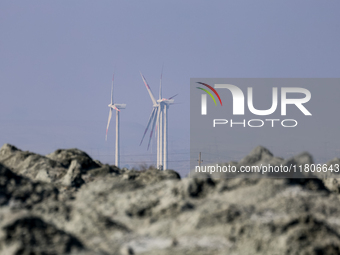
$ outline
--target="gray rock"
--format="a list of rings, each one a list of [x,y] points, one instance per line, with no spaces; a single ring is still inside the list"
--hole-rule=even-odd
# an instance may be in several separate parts
[[[10,169],[14,172],[20,175],[25,176],[33,180],[35,180],[38,176],[37,180],[43,180],[47,182],[51,182],[55,181],[65,175],[67,170],[61,163],[38,154],[33,153],[26,151],[22,151],[11,145],[6,144],[1,147],[0,152],[0,162],[5,166]]]
[[[253,165],[259,162],[259,161],[270,160],[273,158],[273,154],[267,149],[261,146],[258,146],[251,151],[250,154],[243,158],[239,163],[239,164],[244,165]]]
[[[261,178],[221,178],[216,175],[193,175],[189,178],[180,179],[179,174],[172,170],[160,171],[153,169],[145,169],[141,171],[121,169],[92,160],[86,153],[75,149],[65,150],[58,150],[46,157],[21,151],[12,146],[6,145],[0,151],[0,159],[24,176],[15,173],[7,167],[0,165],[0,254],[41,254],[104,255],[145,254],[152,255],[193,254],[197,255],[210,254],[250,255],[257,254],[269,255],[304,254],[340,254],[340,212],[339,187],[337,178],[330,176],[302,175],[279,179]],[[230,162],[236,166],[243,164],[252,166],[262,164],[313,164],[313,159],[309,153],[303,153],[286,160],[276,157],[264,147],[257,147],[239,162]],[[337,164],[336,159],[327,164]]]
[[[325,187],[329,190],[336,193],[340,193],[340,178],[327,178],[323,180]]]
[[[328,162],[327,163],[328,166],[332,165],[334,170],[334,165],[340,165],[340,158],[335,158],[330,161]]]
[[[1,164],[0,165],[0,205],[11,205],[12,207],[23,208],[31,208],[35,204],[40,203],[48,199],[56,200],[58,196],[58,191],[53,185],[45,183],[34,182],[24,177],[18,175],[14,173],[10,170]]]
[[[132,248],[127,246],[128,247],[122,247],[120,250],[120,254],[123,255],[133,255],[135,254]]]
[[[66,167],[68,168],[73,160],[77,160],[81,166],[81,168],[84,172],[87,170],[101,167],[101,163],[98,162],[100,161],[94,161],[88,154],[78,149],[74,148],[72,149],[59,149],[54,152],[50,154],[46,155],[46,157],[50,159],[61,163]]]
[[[75,237],[63,231],[58,229],[54,226],[45,222],[38,217],[30,216],[26,216],[14,220],[2,226],[1,230],[0,245],[0,250],[1,254],[16,254],[20,255],[37,254],[66,254],[72,251],[84,249],[82,243]]]
[[[78,161],[79,160],[73,159],[66,174],[61,180],[61,183],[65,186],[79,187],[83,184],[85,183],[81,175],[81,166]]]
[[[298,166],[302,165],[303,166],[307,164],[308,165],[312,164],[314,163],[312,155],[307,152],[303,152],[289,159],[285,160],[283,164],[287,166],[294,165]]]
[[[34,179],[38,181],[46,182],[51,183],[53,179],[51,178],[54,178],[50,175],[49,174],[45,169],[40,169],[37,174],[35,178]]]

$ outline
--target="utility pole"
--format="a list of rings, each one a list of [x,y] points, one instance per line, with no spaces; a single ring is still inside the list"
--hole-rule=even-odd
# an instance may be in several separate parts
[[[201,159],[201,152],[199,152],[199,156],[198,163],[200,168],[202,162],[204,161],[202,160]]]

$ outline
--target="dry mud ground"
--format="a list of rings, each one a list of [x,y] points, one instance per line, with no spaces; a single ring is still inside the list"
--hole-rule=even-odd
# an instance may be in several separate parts
[[[8,255],[17,254],[71,254],[76,255],[115,254],[119,255],[130,254],[165,255],[171,254],[252,255],[256,254],[281,255],[295,254],[299,255],[340,254],[340,201],[337,175],[302,176],[298,179],[292,178],[279,179],[267,178],[237,178],[227,179],[217,174],[203,178],[199,176],[182,179],[174,170],[160,171],[152,169],[141,171],[126,170],[103,164],[90,158],[85,152],[76,149],[58,150],[48,155],[44,156],[21,150],[6,143],[0,150],[0,254]],[[281,164],[311,164],[314,160],[307,152],[286,160],[274,157],[268,150],[262,147],[257,147],[240,162],[231,162],[236,165]],[[327,164],[340,164],[340,159],[334,159]]]

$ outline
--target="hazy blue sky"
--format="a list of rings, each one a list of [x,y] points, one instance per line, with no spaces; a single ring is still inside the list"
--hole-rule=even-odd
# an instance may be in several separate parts
[[[151,163],[155,158],[155,150],[146,152],[146,144],[139,148],[139,142],[152,108],[151,101],[140,77],[139,70],[145,75],[155,95],[157,95],[161,68],[164,62],[163,86],[163,96],[168,97],[180,93],[175,99],[178,104],[171,106],[169,113],[169,167],[185,173],[189,164],[189,84],[192,77],[339,77],[340,63],[339,37],[340,26],[340,1],[298,1],[252,1],[96,1],[45,1],[12,1],[2,0],[0,4],[0,144],[11,143],[22,149],[47,154],[58,148],[77,147],[90,153],[93,157],[105,162],[114,163],[114,119],[109,130],[109,140],[105,143],[105,131],[109,109],[111,77],[115,71],[115,98],[118,103],[126,103],[127,107],[121,114],[122,165],[132,166],[135,162]]]

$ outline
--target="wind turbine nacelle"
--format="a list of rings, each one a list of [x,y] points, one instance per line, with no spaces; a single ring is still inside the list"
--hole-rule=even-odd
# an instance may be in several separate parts
[[[119,109],[125,109],[126,108],[126,104],[113,104]]]
[[[174,103],[174,99],[161,99],[157,101],[161,102],[159,103],[163,103],[169,105]]]

